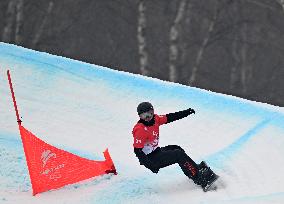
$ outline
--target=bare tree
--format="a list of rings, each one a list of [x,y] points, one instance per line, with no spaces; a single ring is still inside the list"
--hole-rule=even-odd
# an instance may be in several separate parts
[[[239,54],[239,47],[238,45],[240,44],[239,41],[237,30],[231,35],[233,35],[232,44],[232,60],[233,58],[232,66],[230,72],[230,90],[233,91],[236,89],[237,84],[239,77],[239,70],[238,68],[240,67],[241,61]],[[234,15],[237,22],[239,19],[239,15],[235,15],[239,13],[240,6],[239,8],[239,6],[240,2],[236,0],[232,6],[233,17]]]
[[[252,64],[254,56],[252,54],[256,52],[250,52],[251,48],[252,49],[250,44],[251,40],[249,37],[249,32],[254,32],[255,28],[254,30],[255,25],[250,23],[254,23],[249,21],[244,21],[239,29],[240,35],[240,48],[239,52],[240,60],[240,68],[239,66],[240,72],[240,80],[241,84],[242,94],[246,95],[248,92],[250,86],[253,82],[252,78],[253,76],[253,66]],[[247,18],[246,13],[246,6],[242,3],[241,2],[239,12],[240,18],[245,19]]]
[[[138,26],[137,30],[138,48],[139,55],[140,69],[140,73],[147,76],[149,74],[148,65],[148,54],[146,50],[146,44],[147,46],[146,40],[146,36],[145,32],[147,25],[145,12],[146,12],[145,0],[140,0],[138,6]]]
[[[243,27],[241,30],[241,40],[243,41],[242,46],[240,50],[241,62],[241,78],[242,90],[244,94],[247,93],[248,87],[248,80],[249,76],[248,76],[251,70],[251,66],[248,63],[248,44],[245,42],[248,42],[247,35],[248,25],[246,22],[243,26]]]
[[[8,7],[6,13],[6,21],[5,26],[3,30],[2,36],[2,40],[5,42],[11,42],[12,38],[13,28],[15,17],[16,8],[17,0],[10,0],[8,4]]]
[[[284,12],[284,0],[276,0],[281,6]]]
[[[37,31],[36,32],[31,44],[31,48],[35,49],[42,34],[46,25],[48,19],[51,12],[53,8],[54,4],[51,0],[49,3],[45,14],[39,28],[35,30]]]
[[[22,44],[23,38],[22,40],[22,36],[20,32],[23,26],[24,10],[24,0],[17,0],[16,13],[16,19],[15,36],[15,43],[18,44]]]
[[[232,43],[232,57],[234,60],[234,65],[233,63],[230,71],[230,90],[235,90],[238,79],[238,68],[240,64],[240,58],[238,52],[238,43],[237,39],[234,39]]]
[[[208,28],[207,32],[205,36],[197,53],[197,57],[196,58],[194,67],[192,69],[191,74],[188,85],[194,85],[196,81],[197,73],[198,70],[200,66],[200,64],[203,58],[204,52],[208,44],[214,30],[215,26],[216,25],[219,11],[218,6],[218,1],[216,1],[215,4],[213,16],[209,22]]]
[[[176,82],[178,78],[177,68],[176,66],[179,59],[179,43],[178,43],[180,35],[181,25],[181,21],[183,20],[186,7],[187,3],[187,0],[181,0],[179,5],[177,13],[172,26],[171,26],[169,38],[170,40],[169,60],[169,80],[173,82]]]

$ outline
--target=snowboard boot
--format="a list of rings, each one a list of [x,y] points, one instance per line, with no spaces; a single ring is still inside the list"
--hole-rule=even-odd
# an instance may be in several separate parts
[[[208,190],[213,183],[218,179],[218,177],[207,165],[203,160],[198,166],[198,172],[195,178],[193,178],[194,183],[201,186],[202,187],[204,192],[208,191]]]

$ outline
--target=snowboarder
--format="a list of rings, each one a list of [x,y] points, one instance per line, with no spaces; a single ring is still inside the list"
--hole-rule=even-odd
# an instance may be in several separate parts
[[[160,168],[163,168],[173,164],[178,163],[184,174],[189,178],[193,180],[196,184],[201,186],[206,192],[218,177],[206,164],[203,160],[200,164],[196,164],[185,152],[180,146],[176,145],[170,145],[163,147],[159,147],[159,126],[165,124],[181,119],[190,115],[191,114],[195,114],[194,110],[190,108],[186,110],[181,111],[164,115],[160,115],[154,114],[154,109],[151,103],[147,102],[143,102],[138,105],[137,110],[140,119],[134,127],[132,132],[134,139],[134,151],[136,155],[139,160],[140,164],[151,170],[152,172],[157,174]]]

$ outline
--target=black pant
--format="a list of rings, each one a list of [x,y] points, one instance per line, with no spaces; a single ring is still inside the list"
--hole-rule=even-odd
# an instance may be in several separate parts
[[[157,168],[163,168],[173,164],[178,163],[184,174],[190,178],[192,178],[196,176],[197,175],[198,167],[196,163],[190,158],[180,146],[174,145],[171,145],[159,148],[158,148],[153,152],[147,155],[148,158],[154,163]]]

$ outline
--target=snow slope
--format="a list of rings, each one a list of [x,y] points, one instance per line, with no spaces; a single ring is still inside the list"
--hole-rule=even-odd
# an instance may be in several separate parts
[[[113,70],[81,62],[26,49],[0,42],[0,203],[144,203],[284,203],[284,108],[254,102],[207,91]],[[88,180],[56,190],[37,195],[33,197],[24,155],[8,85],[6,74],[8,67],[11,72],[20,113],[25,127],[50,144],[87,158],[102,159],[104,149],[108,147],[118,171],[118,176],[108,175]],[[133,126],[137,121],[136,105],[142,101],[151,101],[157,113],[164,114],[191,107],[196,110],[196,114],[182,120],[160,127],[160,145],[176,144],[182,146],[191,157],[198,162],[205,159],[221,177],[218,183],[218,190],[205,193],[185,177],[177,164],[162,170],[156,175],[140,165],[133,152],[131,131]]]

